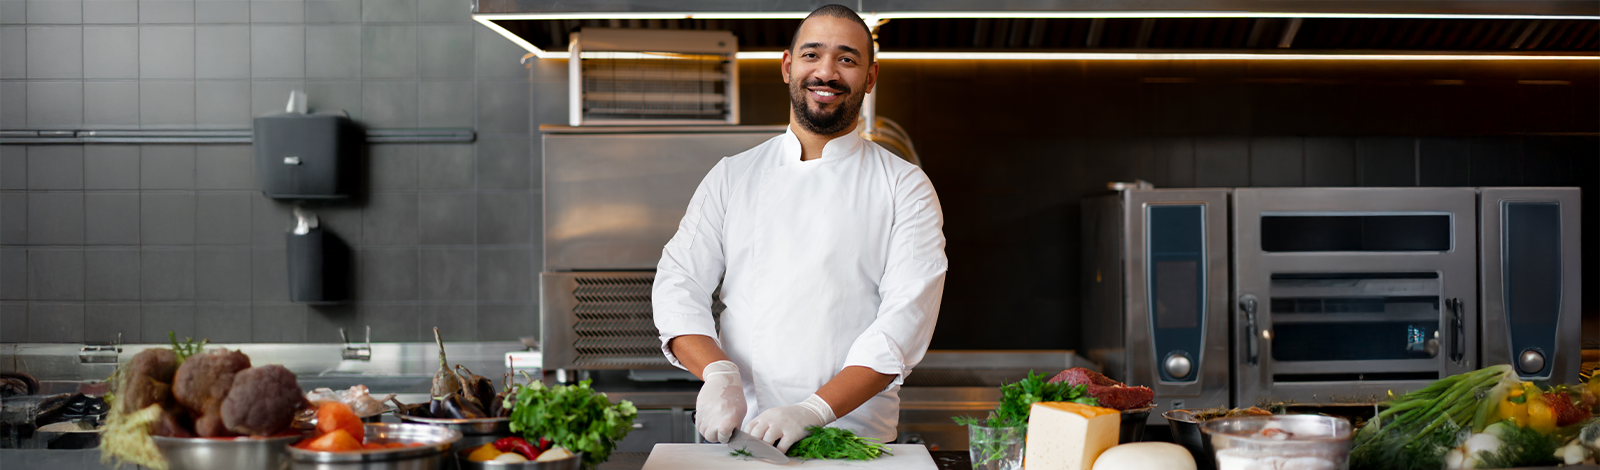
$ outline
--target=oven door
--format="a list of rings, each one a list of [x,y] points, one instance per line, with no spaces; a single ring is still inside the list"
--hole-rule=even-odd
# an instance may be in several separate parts
[[[1483,188],[1481,192],[1481,248],[1483,365],[1512,364],[1523,380],[1549,380],[1553,383],[1576,383],[1579,379],[1581,278],[1579,188]]]
[[[1235,404],[1244,407],[1262,400],[1319,403],[1369,401],[1421,387],[1436,379],[1477,368],[1476,269],[1476,191],[1472,188],[1286,188],[1278,189],[1239,189],[1235,191]]]
[[[1228,309],[1227,204],[1229,189],[1199,190],[1150,190],[1126,192],[1123,218],[1126,267],[1124,271],[1128,368],[1127,383],[1152,387],[1160,409],[1223,407],[1229,405]]]

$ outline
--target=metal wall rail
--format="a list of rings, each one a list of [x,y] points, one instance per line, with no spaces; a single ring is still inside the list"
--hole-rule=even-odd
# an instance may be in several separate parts
[[[0,130],[0,144],[8,145],[13,144],[247,144],[253,141],[252,131],[248,129],[235,130],[50,130]],[[366,129],[366,143],[466,143],[475,141],[475,131],[465,128],[446,128],[442,129]]]

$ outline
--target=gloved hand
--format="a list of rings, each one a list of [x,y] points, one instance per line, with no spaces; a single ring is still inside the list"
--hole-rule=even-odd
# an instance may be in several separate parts
[[[761,413],[745,427],[746,432],[760,440],[774,445],[779,451],[786,452],[796,442],[810,434],[806,429],[811,426],[825,426],[836,419],[830,405],[817,395],[813,394],[798,404],[771,408]]]
[[[731,438],[734,430],[738,429],[747,411],[747,406],[742,387],[742,382],[738,367],[732,361],[722,360],[707,365],[702,372],[704,383],[696,399],[695,426],[697,431],[706,441],[725,443]]]

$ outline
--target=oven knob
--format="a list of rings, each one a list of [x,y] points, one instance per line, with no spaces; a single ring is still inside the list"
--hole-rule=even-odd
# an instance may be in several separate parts
[[[1545,363],[1545,357],[1541,352],[1531,349],[1526,349],[1521,353],[1517,364],[1519,371],[1525,374],[1534,374],[1543,370]]]
[[[1191,359],[1186,356],[1186,354],[1179,352],[1175,352],[1168,355],[1164,362],[1164,367],[1167,373],[1172,377],[1178,379],[1182,379],[1188,377],[1192,370],[1193,365]]]

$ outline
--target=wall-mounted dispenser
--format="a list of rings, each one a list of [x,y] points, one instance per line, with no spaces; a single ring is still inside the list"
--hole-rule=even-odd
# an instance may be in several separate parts
[[[277,199],[342,199],[352,197],[356,190],[363,133],[347,116],[340,114],[305,114],[302,93],[291,100],[288,113],[254,118],[253,145],[260,188],[267,197]]]
[[[318,218],[296,206],[294,213],[296,220],[295,227],[286,234],[287,244],[289,287],[291,301],[307,303],[338,303],[350,299],[351,259],[351,250],[337,235],[320,228]]]

